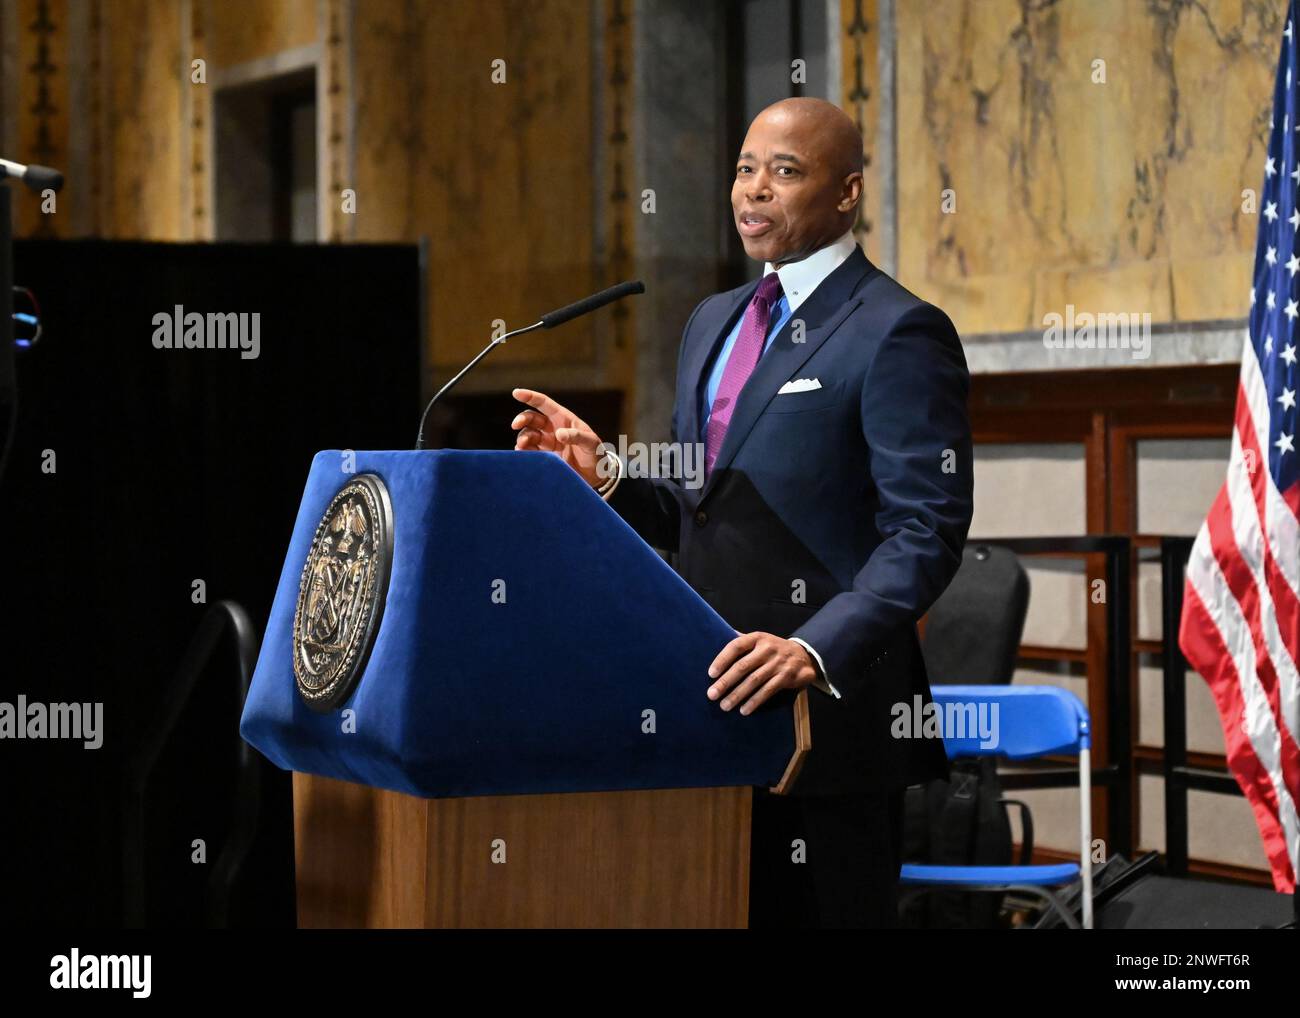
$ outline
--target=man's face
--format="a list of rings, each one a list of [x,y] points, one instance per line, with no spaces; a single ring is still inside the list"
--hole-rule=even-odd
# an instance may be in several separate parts
[[[817,136],[816,125],[810,119],[779,110],[762,113],[751,125],[742,146],[731,193],[734,221],[748,257],[776,265],[798,260],[838,238],[850,226],[852,205],[840,206],[847,198],[845,177],[827,156],[825,140]]]

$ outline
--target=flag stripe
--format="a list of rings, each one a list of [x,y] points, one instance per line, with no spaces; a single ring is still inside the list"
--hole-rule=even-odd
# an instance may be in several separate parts
[[[1281,556],[1278,564],[1294,598],[1300,597],[1300,525],[1295,508],[1282,497],[1267,466],[1268,462],[1269,436],[1268,426],[1272,409],[1262,371],[1254,346],[1248,339],[1244,346],[1240,376],[1240,388],[1236,411],[1238,431],[1244,442],[1251,435],[1261,469],[1257,471],[1263,488],[1262,493],[1257,492],[1257,499],[1263,507],[1261,512],[1270,547],[1290,552]],[[1243,419],[1249,420],[1249,425],[1243,428]]]
[[[1263,601],[1248,605],[1237,586],[1232,589],[1257,638],[1266,641],[1269,656],[1277,669],[1279,685],[1270,690],[1270,704],[1285,742],[1296,747],[1296,718],[1300,716],[1300,681],[1297,677],[1295,653],[1297,628],[1300,623],[1300,600],[1282,574],[1270,541],[1265,540],[1262,528],[1272,479],[1263,464],[1250,409],[1245,398],[1239,398],[1236,413],[1236,427],[1225,489],[1231,502],[1231,511],[1226,522],[1233,530],[1234,549],[1248,568],[1256,596],[1263,594]],[[1300,766],[1288,773],[1288,787],[1300,790]],[[1218,555],[1221,568],[1228,573],[1224,555]],[[1207,524],[1213,526],[1215,514],[1213,508]],[[1253,463],[1253,470],[1245,469],[1245,463]]]
[[[1214,603],[1213,590],[1220,583],[1211,576],[1217,569],[1209,552],[1198,556],[1200,568],[1190,568],[1180,634],[1181,648],[1210,686],[1221,718],[1229,763],[1254,813],[1278,891],[1295,892],[1295,856],[1300,847],[1300,825],[1294,802],[1257,754],[1251,739],[1231,719],[1247,716],[1240,677],[1251,672],[1248,658],[1240,670],[1221,633],[1221,628],[1208,605]],[[1238,616],[1237,625],[1228,627],[1237,640],[1246,623]],[[1281,804],[1285,797],[1289,810]]]
[[[1266,709],[1270,717],[1269,729],[1279,740],[1279,764],[1284,786],[1300,788],[1300,751],[1282,719],[1279,687],[1289,670],[1291,690],[1295,688],[1295,664],[1280,643],[1267,594],[1258,584],[1258,547],[1261,542],[1252,507],[1244,507],[1239,503],[1249,495],[1241,490],[1247,480],[1245,469],[1230,469],[1229,476],[1205,523],[1215,561],[1245,625],[1237,635],[1220,631],[1229,649],[1236,647],[1230,635],[1251,641],[1254,658],[1254,675],[1263,700],[1246,699],[1252,709],[1246,716],[1253,726],[1262,725],[1260,711]],[[1253,693],[1255,685],[1251,684],[1246,690]]]

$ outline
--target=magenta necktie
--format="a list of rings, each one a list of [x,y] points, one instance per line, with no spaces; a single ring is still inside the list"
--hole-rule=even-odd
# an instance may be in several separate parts
[[[711,409],[706,431],[706,447],[705,476],[710,474],[722,447],[739,394],[752,373],[763,351],[774,305],[780,298],[782,290],[778,274],[773,271],[763,277],[745,311],[740,331],[731,351]]]

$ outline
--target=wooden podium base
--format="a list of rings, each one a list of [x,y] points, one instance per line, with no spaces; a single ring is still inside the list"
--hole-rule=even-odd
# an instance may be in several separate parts
[[[428,800],[296,772],[293,776],[298,925],[303,928],[665,928],[670,927],[745,928],[748,918],[751,789],[746,787],[561,794]]]

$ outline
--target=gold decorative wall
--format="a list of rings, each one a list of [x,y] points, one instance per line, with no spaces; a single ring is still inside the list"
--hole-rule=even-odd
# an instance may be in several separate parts
[[[6,158],[46,165],[58,165],[67,156],[69,123],[69,72],[66,56],[68,33],[68,0],[15,0],[16,13],[6,20],[18,33],[9,44],[12,48],[12,87],[15,93],[9,101],[18,118],[12,134],[19,155],[5,153]],[[41,215],[41,199],[18,188],[14,202],[14,227],[20,235],[51,237],[66,235],[71,211],[62,198],[56,199],[56,212],[51,215]]]
[[[254,60],[272,56],[317,42],[319,35],[319,0],[235,0],[199,0],[205,11],[209,43],[208,58],[214,67],[225,69]]]
[[[635,229],[639,208],[630,195],[635,168],[630,122],[634,112],[633,69],[636,56],[633,50],[632,0],[603,0],[601,7],[602,26],[602,135],[597,141],[597,197],[603,210],[604,228],[598,260],[604,271],[595,285],[605,287],[636,276]],[[609,312],[612,325],[612,350],[606,380],[624,391],[629,414],[635,377],[635,317],[627,301],[617,302]]]
[[[1281,0],[1226,0],[1192,4],[1161,0],[1060,0],[1050,3],[1015,0],[897,0],[897,116],[899,277],[905,285],[946,308],[964,334],[1039,329],[1046,311],[1062,311],[1067,302],[1087,310],[1150,312],[1155,322],[1245,318],[1258,215],[1242,212],[1242,190],[1261,188],[1274,75],[1286,6]],[[941,208],[946,187],[956,200],[954,213]]]
[[[429,239],[432,374],[441,379],[476,353],[491,339],[494,319],[516,328],[558,303],[583,296],[593,288],[593,125],[590,5],[565,1],[512,0],[489,4],[458,2],[430,5],[383,2],[358,4],[355,15],[357,168],[357,240]],[[501,366],[541,361],[582,364],[593,359],[593,338],[589,319],[548,335],[509,343],[492,355],[491,370],[472,381],[491,379]]]
[[[867,256],[878,265],[884,260],[881,245],[882,188],[877,145],[883,92],[880,81],[879,46],[880,27],[877,18],[877,0],[839,0],[840,10],[841,94],[839,104],[854,120],[864,140],[864,191],[854,231]]]
[[[186,236],[182,202],[185,155],[181,147],[182,91],[190,86],[182,68],[182,5],[172,0],[100,0],[101,38],[91,41],[104,47],[101,108],[105,117],[102,148],[92,155],[90,163],[71,176],[70,193],[96,174],[105,184],[99,211],[102,236],[127,239],[172,239]]]

